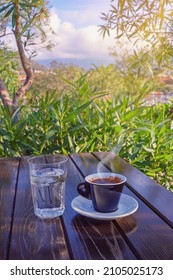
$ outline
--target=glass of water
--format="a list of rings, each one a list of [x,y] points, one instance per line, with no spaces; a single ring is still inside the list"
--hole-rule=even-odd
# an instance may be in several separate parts
[[[63,155],[59,155],[43,156],[38,156],[32,157],[28,160],[30,169],[30,179],[32,195],[34,210],[35,215],[43,219],[49,219],[58,217],[64,214],[65,206],[65,184],[67,173],[67,157]]]

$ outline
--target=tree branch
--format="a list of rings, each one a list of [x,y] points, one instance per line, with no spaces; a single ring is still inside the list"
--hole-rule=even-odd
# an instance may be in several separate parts
[[[1,35],[0,34],[0,38],[3,37],[14,34],[12,32],[8,33],[3,32],[5,33]]]

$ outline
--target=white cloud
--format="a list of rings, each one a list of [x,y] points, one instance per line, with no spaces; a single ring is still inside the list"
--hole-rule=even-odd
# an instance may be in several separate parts
[[[55,12],[60,15],[61,15],[61,18],[63,21],[68,19],[68,20],[76,26],[86,26],[89,24],[94,25],[92,24],[97,25],[101,22],[100,17],[102,12],[107,12],[110,8],[110,6],[111,0],[100,0],[102,1],[96,0],[86,0],[88,1],[76,0],[73,1],[69,0],[50,0],[51,3],[54,8]]]
[[[35,59],[39,61],[48,60],[68,60],[72,59],[77,61],[88,60],[89,64],[97,62],[100,64],[113,62],[113,58],[110,54],[110,49],[116,45],[116,41],[114,40],[113,35],[104,39],[100,33],[98,24],[100,24],[102,20],[99,20],[100,10],[104,12],[104,7],[99,4],[93,1],[91,6],[87,4],[84,9],[73,10],[69,11],[64,9],[63,13],[60,11],[61,18],[54,7],[51,12],[50,25],[54,33],[53,34],[47,29],[46,33],[48,41],[50,40],[54,45],[51,51],[42,48],[38,44],[36,49],[37,53]],[[14,38],[13,41],[10,45],[15,45]]]
[[[90,25],[83,27],[75,27],[75,25],[68,21],[62,21],[56,13],[52,11],[51,19],[50,24],[55,34],[47,34],[49,39],[55,44],[51,52],[45,51],[42,50],[38,52],[38,56],[37,59],[45,59],[45,57],[52,59],[64,58],[85,59],[91,59],[89,60],[96,59],[105,60],[110,58],[109,52],[109,48],[114,46],[115,42],[113,38],[109,37],[103,39],[98,29],[100,28],[96,25]]]

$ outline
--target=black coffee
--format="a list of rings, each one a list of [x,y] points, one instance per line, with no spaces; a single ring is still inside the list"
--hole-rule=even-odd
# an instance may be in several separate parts
[[[90,179],[90,181],[91,183],[102,184],[106,185],[113,184],[121,183],[122,181],[119,177],[109,176],[111,177],[101,178],[94,178]]]

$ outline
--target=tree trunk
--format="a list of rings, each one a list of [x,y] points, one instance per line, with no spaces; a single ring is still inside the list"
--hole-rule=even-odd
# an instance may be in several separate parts
[[[0,77],[0,97],[2,100],[3,105],[7,107],[11,108],[13,107],[13,103],[12,99],[11,99],[7,89],[6,88],[6,87],[2,79]]]
[[[21,86],[19,88],[16,93],[13,102],[13,104],[16,108],[18,105],[18,100],[22,98],[24,94],[28,91],[32,84],[34,80],[34,73],[31,64],[30,60],[26,58],[25,51],[23,45],[23,43],[20,35],[21,31],[21,23],[20,8],[18,4],[16,4],[16,23],[14,33],[16,41],[19,54],[22,65],[24,70],[26,74],[26,78],[24,84]]]
[[[20,7],[18,3],[16,3],[16,22],[15,27],[13,31],[15,38],[22,66],[25,72],[26,76],[25,82],[19,87],[14,96],[13,100],[11,99],[7,89],[2,79],[0,77],[0,97],[2,100],[3,105],[9,107],[12,113],[18,108],[18,101],[23,98],[24,94],[28,91],[32,84],[34,80],[34,73],[31,65],[31,61],[26,57],[24,48],[22,40],[20,35],[21,33],[22,28],[21,24]]]

